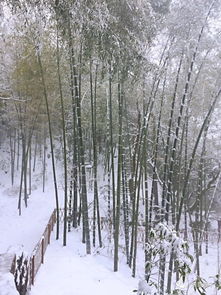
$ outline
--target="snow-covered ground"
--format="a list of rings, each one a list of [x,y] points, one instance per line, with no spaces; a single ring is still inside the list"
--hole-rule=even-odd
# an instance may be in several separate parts
[[[132,290],[137,289],[138,280],[131,277],[129,269],[126,265],[122,264],[120,267],[120,271],[115,273],[113,271],[113,260],[107,257],[97,254],[95,250],[91,255],[85,255],[85,246],[80,243],[80,235],[78,231],[74,231],[68,235],[68,246],[64,247],[63,248],[61,240],[57,241],[53,240],[50,246],[48,246],[45,258],[45,264],[41,266],[34,287],[32,288],[31,295],[86,295],[90,294],[103,295],[111,295],[116,294],[127,295],[134,294]]]
[[[38,190],[33,192],[29,201],[28,202],[28,208],[22,208],[22,216],[19,216],[17,206],[18,194],[16,194],[17,190],[12,188],[13,189],[8,189],[4,188],[4,189],[0,191],[0,228],[1,236],[5,238],[0,238],[0,253],[11,252],[24,249],[23,250],[28,253],[31,253],[43,233],[44,229],[47,224],[52,211],[54,208],[54,203],[53,196],[50,192],[51,196],[47,193],[42,194]]]
[[[97,253],[98,249],[94,250],[91,256],[85,254],[85,246],[81,242],[81,237],[80,230],[75,230],[68,234],[68,246],[62,247],[62,237],[59,241],[55,240],[55,230],[52,234],[51,244],[47,248],[45,259],[45,263],[41,266],[36,278],[35,284],[31,291],[31,295],[70,295],[75,294],[79,295],[94,294],[120,294],[124,295],[133,294],[133,290],[137,288],[138,280],[131,277],[129,269],[124,263],[120,267],[120,271],[116,273],[113,272],[113,260]],[[30,255],[42,234],[54,207],[53,191],[42,193],[40,189],[33,192],[28,203],[28,208],[23,208],[21,217],[18,215],[17,204],[17,188],[8,189],[6,184],[1,184],[0,195],[0,228],[1,236],[5,238],[0,239],[0,253],[19,253],[22,251]],[[11,289],[11,277],[7,276],[0,278],[2,286],[5,290],[5,294],[12,295],[4,288]]]
[[[78,295],[95,294],[119,294],[124,295],[133,294],[133,290],[137,289],[138,279],[131,278],[131,273],[128,267],[125,263],[121,263],[119,272],[113,272],[113,260],[104,253],[107,253],[106,249],[100,255],[98,249],[92,249],[92,255],[85,255],[85,246],[81,242],[81,235],[80,230],[74,230],[68,234],[68,246],[62,247],[62,233],[59,241],[55,240],[55,229],[51,237],[51,243],[46,250],[45,262],[41,267],[36,277],[35,284],[31,290],[31,295],[70,295],[74,294]],[[17,208],[19,189],[19,171],[17,174],[15,185],[11,186],[9,173],[1,173],[0,188],[0,231],[1,235],[0,244],[0,253],[19,253],[24,252],[30,256],[41,236],[52,212],[55,206],[53,186],[49,176],[47,182],[46,191],[42,193],[42,186],[39,181],[39,175],[33,186],[33,190],[26,209],[22,203],[22,215],[20,216]],[[5,274],[0,277],[0,291],[0,295],[18,295],[13,285],[13,276],[10,274]],[[60,186],[60,196],[62,199],[62,186]]]
[[[85,255],[85,246],[81,242],[81,230],[79,229],[68,233],[66,248],[62,246],[62,234],[60,240],[55,240],[55,231],[53,232],[51,242],[46,251],[45,260],[38,273],[34,285],[31,290],[30,295],[83,295],[94,294],[101,295],[105,294],[109,295],[118,294],[124,295],[137,294],[133,292],[137,288],[139,280],[143,271],[143,259],[142,250],[138,254],[138,275],[135,279],[131,277],[131,271],[121,258],[120,271],[116,273],[113,272],[113,260],[110,253],[109,258],[107,249],[92,249],[92,255]],[[34,191],[29,201],[28,208],[24,208],[21,216],[18,215],[16,189],[12,189],[6,188],[7,185],[1,183],[0,194],[0,228],[1,236],[5,238],[0,239],[0,253],[10,253],[24,251],[30,254],[38,241],[42,233],[54,207],[53,190],[42,193],[41,189]],[[208,256],[204,254],[201,258],[202,262],[202,277],[206,278],[212,284],[214,275],[217,273],[218,261],[218,244],[214,243],[210,245]],[[12,277],[5,276],[0,279],[1,285],[8,289],[12,287]],[[185,294],[193,295],[198,293],[191,291],[193,285],[191,276],[185,285],[185,290],[190,290]],[[207,295],[212,295],[221,294],[221,290],[216,293],[214,286],[207,288]],[[13,293],[6,293],[5,294],[12,295]],[[202,252],[205,253],[204,247]]]
[[[120,255],[120,261],[119,272],[113,272],[113,251],[112,247],[108,242],[107,234],[103,233],[104,243],[106,247],[102,249],[96,248],[92,248],[92,255],[85,255],[85,246],[81,242],[81,229],[73,230],[68,234],[66,247],[62,247],[62,228],[60,241],[55,240],[55,231],[52,235],[51,242],[47,249],[43,264],[38,273],[34,285],[31,290],[30,295],[84,295],[92,294],[101,295],[132,295],[137,288],[139,280],[143,278],[144,269],[143,250],[138,250],[137,275],[136,279],[131,277],[131,271],[125,263],[125,258]],[[55,206],[53,185],[51,176],[48,176],[46,190],[43,194],[40,175],[34,176],[33,189],[32,193],[28,202],[28,208],[22,208],[22,216],[18,215],[17,205],[18,201],[18,191],[19,175],[17,175],[17,181],[13,187],[11,186],[9,173],[1,172],[0,183],[0,253],[19,253],[22,251],[30,255],[41,236]],[[209,254],[205,255],[205,250],[203,247],[203,256],[200,258],[201,262],[201,276],[210,283],[206,285],[206,295],[221,295],[221,291],[216,291],[213,284],[215,276],[218,272],[221,256],[221,246],[215,241],[209,248]],[[13,286],[13,277],[9,274],[0,277],[0,288],[5,291],[2,295],[18,295]],[[191,274],[184,287],[185,291],[184,295],[190,295],[199,294],[193,288],[194,275]],[[62,199],[62,185],[59,185],[60,191],[60,196]]]

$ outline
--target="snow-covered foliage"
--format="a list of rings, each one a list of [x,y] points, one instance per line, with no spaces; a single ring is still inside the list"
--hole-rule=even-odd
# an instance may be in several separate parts
[[[154,285],[156,286],[151,279],[151,275],[155,267],[159,265],[160,259],[165,258],[165,263],[168,263],[168,257],[172,251],[175,258],[175,262],[176,268],[183,282],[186,280],[187,276],[191,271],[191,267],[193,260],[192,256],[188,252],[188,243],[178,236],[175,230],[171,227],[163,223],[159,223],[154,229],[151,229],[149,236],[149,240],[145,247],[149,257],[149,260],[146,266],[148,270],[149,274],[147,274],[147,278],[149,286]]]
[[[151,295],[152,293],[151,288],[146,281],[147,280],[140,280],[138,284],[138,288],[137,293],[139,295]]]
[[[15,272],[15,276],[14,274],[16,287],[19,292],[20,295],[26,295],[28,289],[27,284],[28,286],[28,278],[29,275],[28,270],[28,257],[25,257],[24,253],[22,253],[20,257],[17,257],[16,261]]]

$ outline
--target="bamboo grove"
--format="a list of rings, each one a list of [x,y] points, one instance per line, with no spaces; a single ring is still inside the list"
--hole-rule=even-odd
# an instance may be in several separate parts
[[[24,200],[26,207],[31,196],[32,179],[39,156],[42,160],[42,186],[44,191],[46,179],[46,162],[50,157],[52,165],[55,201],[58,217],[60,207],[64,207],[64,221],[63,230],[57,222],[57,239],[62,236],[64,247],[67,243],[67,231],[80,225],[82,229],[82,241],[86,246],[86,253],[90,255],[92,247],[104,247],[102,224],[103,219],[107,221],[109,242],[113,242],[114,271],[118,271],[119,245],[123,244],[126,262],[131,269],[132,276],[136,276],[139,226],[144,228],[145,243],[150,242],[152,230],[161,222],[172,226],[187,239],[194,235],[194,248],[197,259],[197,272],[200,277],[199,255],[202,251],[200,242],[203,234],[207,229],[210,212],[217,203],[217,192],[220,177],[219,142],[218,123],[221,87],[220,36],[215,20],[220,13],[220,1],[198,0],[179,1],[109,0],[77,0],[73,1],[59,0],[35,0],[9,1],[2,3],[1,26],[1,84],[0,93],[1,145],[5,140],[9,144],[11,164],[11,180],[13,185],[15,172],[20,170],[20,189],[18,199],[18,208],[21,215],[21,204]],[[175,255],[172,250],[168,257],[162,256],[158,269],[160,281],[160,294],[171,293]],[[151,259],[151,252],[144,248],[145,277],[148,282],[151,275],[148,263]],[[62,194],[58,188],[62,168]],[[8,15],[12,29],[6,27]],[[93,176],[88,181],[88,168]],[[169,264],[164,263],[169,258]]]

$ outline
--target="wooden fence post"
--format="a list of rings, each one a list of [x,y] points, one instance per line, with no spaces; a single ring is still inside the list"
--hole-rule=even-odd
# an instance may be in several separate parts
[[[49,222],[48,227],[48,244],[50,244],[51,228],[51,224]]]
[[[42,238],[36,246],[33,252],[32,251],[32,255],[29,260],[30,261],[27,260],[25,264],[27,268],[26,269],[27,278],[26,279],[27,289],[31,290],[31,285],[34,285],[35,276],[41,264],[45,263],[44,262],[44,254],[47,248],[48,244],[50,244],[51,233],[56,222],[56,210],[54,210],[50,218],[47,226],[42,237]],[[16,255],[15,257],[12,264],[11,271],[14,275],[15,279],[16,277],[16,273],[17,269],[15,261],[16,261]]]
[[[53,229],[53,228],[56,222],[59,222],[57,221],[56,208],[53,213],[53,222],[52,231]]]
[[[15,273],[16,265],[16,255],[14,255],[14,256],[11,267],[10,271],[13,275]]]
[[[35,270],[34,272],[35,264],[35,255],[33,255],[31,261],[32,261],[31,265],[32,263],[31,274],[31,284],[34,285],[34,276]]]
[[[30,257],[28,267],[28,285],[29,291],[31,289],[32,279],[32,257]]]
[[[42,237],[41,246],[41,262],[43,265],[44,261],[44,237]]]

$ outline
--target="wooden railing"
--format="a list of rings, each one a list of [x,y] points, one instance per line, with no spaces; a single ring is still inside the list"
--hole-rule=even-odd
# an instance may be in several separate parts
[[[35,247],[30,257],[30,258],[25,257],[23,253],[22,254],[22,255],[16,258],[16,263],[14,271],[14,274],[16,287],[20,295],[25,295],[30,289],[32,284],[33,286],[34,284],[35,278],[38,271],[42,263],[44,263],[44,257],[47,247],[50,243],[51,232],[53,231],[54,226],[56,222],[56,210],[54,210],[50,218],[42,236],[40,240]]]

